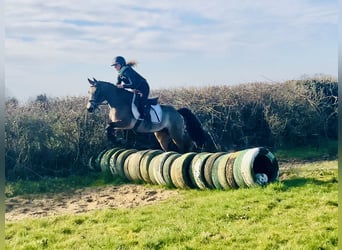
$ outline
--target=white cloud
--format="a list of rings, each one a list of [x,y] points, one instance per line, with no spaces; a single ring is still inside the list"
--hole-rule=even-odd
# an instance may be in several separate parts
[[[94,72],[112,77],[113,73],[105,73],[108,69],[99,69],[109,65],[111,58],[118,53],[133,59],[141,59],[147,65],[152,65],[152,68],[143,68],[153,75],[156,71],[155,82],[166,78],[173,82],[181,81],[187,73],[173,65],[153,65],[156,60],[162,64],[174,63],[177,58],[189,60],[180,65],[197,65],[203,60],[212,62],[219,61],[227,64],[217,66],[222,72],[237,63],[248,68],[256,65],[248,65],[249,61],[257,61],[262,57],[281,57],[286,47],[289,55],[301,57],[300,50],[321,50],[331,46],[331,39],[337,38],[333,30],[337,25],[337,1],[288,0],[284,1],[258,0],[235,0],[227,1],[223,0],[207,1],[199,0],[177,1],[153,1],[95,0],[79,2],[62,0],[56,1],[37,0],[33,1],[21,0],[6,1],[5,10],[6,36],[5,44],[6,62],[6,76],[9,83],[18,86],[21,77],[35,85],[36,80],[27,76],[31,73],[39,74],[55,79],[63,78],[63,72],[57,70],[70,66],[79,65],[72,78],[77,79],[77,70],[93,68]],[[166,72],[162,67],[171,67],[180,73],[162,77],[157,72]],[[228,74],[224,73],[214,81],[221,82]],[[210,80],[201,71],[201,80],[206,81]],[[239,79],[239,76],[231,72],[232,79]],[[332,58],[322,58],[321,60],[330,60],[327,64],[331,64]],[[46,90],[44,86],[36,86],[36,89]],[[193,62],[192,57],[199,61]],[[71,78],[70,74],[64,76]]]

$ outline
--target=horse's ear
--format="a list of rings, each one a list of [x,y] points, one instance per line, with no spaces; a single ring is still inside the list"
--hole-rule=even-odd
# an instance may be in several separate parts
[[[98,82],[97,79],[96,80],[93,76],[93,80],[96,84]]]
[[[95,81],[90,79],[91,78],[88,78],[88,82],[92,85],[96,85],[96,82]]]

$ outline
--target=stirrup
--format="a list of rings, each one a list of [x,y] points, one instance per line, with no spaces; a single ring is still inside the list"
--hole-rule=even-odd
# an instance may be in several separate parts
[[[138,120],[141,120],[142,121],[146,119],[146,116],[141,114],[140,113]]]
[[[144,121],[144,125],[146,129],[151,129],[153,124],[151,123],[153,122],[148,121]]]

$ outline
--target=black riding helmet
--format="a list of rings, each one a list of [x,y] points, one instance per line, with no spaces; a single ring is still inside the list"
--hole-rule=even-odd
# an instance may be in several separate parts
[[[117,64],[121,64],[119,65],[124,66],[126,65],[126,61],[124,57],[120,56],[118,56],[114,58],[112,62],[112,65],[110,66],[115,66]]]

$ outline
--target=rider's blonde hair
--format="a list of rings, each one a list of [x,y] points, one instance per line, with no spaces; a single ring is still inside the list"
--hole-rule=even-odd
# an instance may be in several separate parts
[[[129,61],[127,64],[128,66],[135,67],[137,64],[137,62],[133,60]]]

